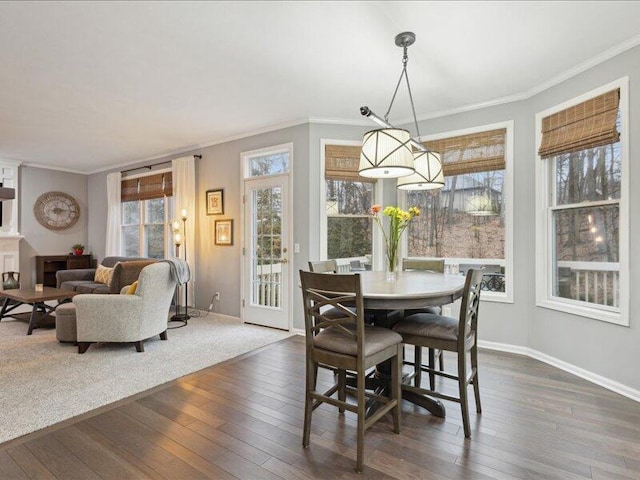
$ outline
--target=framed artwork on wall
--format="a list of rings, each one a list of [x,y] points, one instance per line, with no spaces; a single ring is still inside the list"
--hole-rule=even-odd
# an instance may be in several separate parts
[[[223,189],[216,189],[214,190],[208,190],[206,193],[206,201],[207,207],[206,209],[207,215],[219,215],[224,213],[223,194]]]
[[[233,244],[233,219],[227,220],[215,220],[215,237],[214,241],[215,245],[229,246]]]

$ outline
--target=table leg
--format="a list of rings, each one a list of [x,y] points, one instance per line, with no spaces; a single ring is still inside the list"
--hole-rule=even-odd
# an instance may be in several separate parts
[[[40,320],[44,319],[51,311],[55,310],[55,307],[50,307],[44,303],[40,302],[38,303],[34,303],[30,317],[29,325],[27,335],[31,335],[33,330],[36,326]]]
[[[9,304],[10,300],[8,297],[5,297],[2,308],[0,312],[0,321],[3,317],[4,318],[7,308]]]
[[[37,323],[37,319],[36,315],[38,311],[38,304],[34,303],[30,317],[30,318],[27,335],[31,335],[34,328]]]
[[[436,399],[430,397],[406,390],[402,390],[402,399],[408,401],[428,410],[432,414],[441,418],[445,418],[446,414],[446,409],[442,402]]]

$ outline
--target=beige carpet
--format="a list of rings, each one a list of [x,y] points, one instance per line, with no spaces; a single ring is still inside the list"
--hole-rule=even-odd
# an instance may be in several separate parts
[[[117,344],[92,345],[86,354],[80,355],[72,344],[61,344],[55,341],[55,329],[36,329],[31,337],[26,335],[27,323],[9,319],[0,321],[0,443],[46,427],[153,387],[290,336],[287,332],[243,324],[236,320],[210,315],[190,319],[187,327],[169,330],[169,341],[160,341],[158,337],[145,342],[145,353],[137,353],[133,345]]]

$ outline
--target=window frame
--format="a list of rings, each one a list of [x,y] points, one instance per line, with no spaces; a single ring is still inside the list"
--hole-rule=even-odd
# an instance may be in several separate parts
[[[535,117],[536,147],[535,157],[536,161],[535,175],[536,195],[536,280],[536,306],[550,309],[628,327],[629,323],[629,155],[629,77],[623,77],[538,113]],[[542,137],[541,131],[543,118],[617,88],[620,89],[619,113],[620,117],[620,140],[621,174],[620,199],[588,202],[584,202],[584,207],[617,204],[619,208],[619,312],[611,311],[611,307],[602,306],[572,299],[567,299],[553,295],[554,248],[553,231],[553,212],[583,205],[555,205],[555,176],[551,178],[555,169],[555,160],[541,158],[538,153]]]
[[[326,145],[357,146],[362,146],[362,141],[345,140],[327,139],[324,138],[320,140],[320,183],[320,226],[319,230],[320,236],[320,260],[326,260],[328,253],[327,239],[328,231],[328,217],[326,213],[326,181],[325,177]],[[378,265],[383,265],[383,240],[378,228],[372,228],[372,268],[376,269]],[[383,204],[383,183],[380,179],[373,183],[373,204]],[[344,217],[354,217],[361,218],[367,215],[366,213],[361,216],[341,215]]]
[[[502,193],[505,201],[505,237],[504,252],[505,274],[505,292],[499,292],[483,291],[481,297],[482,301],[502,303],[513,303],[514,282],[513,257],[513,230],[514,176],[513,172],[514,140],[514,120],[482,125],[465,129],[449,131],[420,137],[421,142],[437,140],[444,138],[480,133],[486,131],[501,129],[506,129],[504,151],[505,159],[504,184]],[[490,263],[496,259],[445,258],[445,263]],[[398,190],[398,202],[404,209],[408,208],[406,192]],[[408,237],[405,233],[402,238],[401,251],[401,256],[408,256]]]
[[[164,204],[164,223],[165,227],[164,244],[164,258],[174,257],[174,253],[172,249],[174,245],[173,241],[172,222],[172,200],[173,196],[163,196]],[[145,237],[145,219],[146,215],[144,202],[147,200],[133,200],[139,203],[139,209],[138,236],[138,249],[139,257],[147,257]],[[171,169],[161,169],[146,173],[128,176],[124,179],[128,180],[159,174],[171,172]],[[124,225],[123,220],[124,216],[121,214],[120,231],[121,241],[120,254],[124,256],[123,226],[130,226],[136,224],[130,224]],[[124,204],[129,202],[121,201],[121,211]],[[147,225],[158,225],[155,223],[150,223]]]

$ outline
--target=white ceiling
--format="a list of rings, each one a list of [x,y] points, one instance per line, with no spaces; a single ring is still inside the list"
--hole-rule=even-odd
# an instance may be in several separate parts
[[[428,116],[528,96],[598,60],[640,42],[640,2],[516,2],[49,2],[1,2],[0,15],[0,158],[87,172],[173,153],[312,117],[362,123],[359,106],[368,105],[381,116],[385,112],[401,69],[401,49],[394,45],[395,34],[407,30],[416,32],[417,43],[409,49],[409,74],[418,116]],[[389,117],[394,124],[412,117],[404,87]]]

